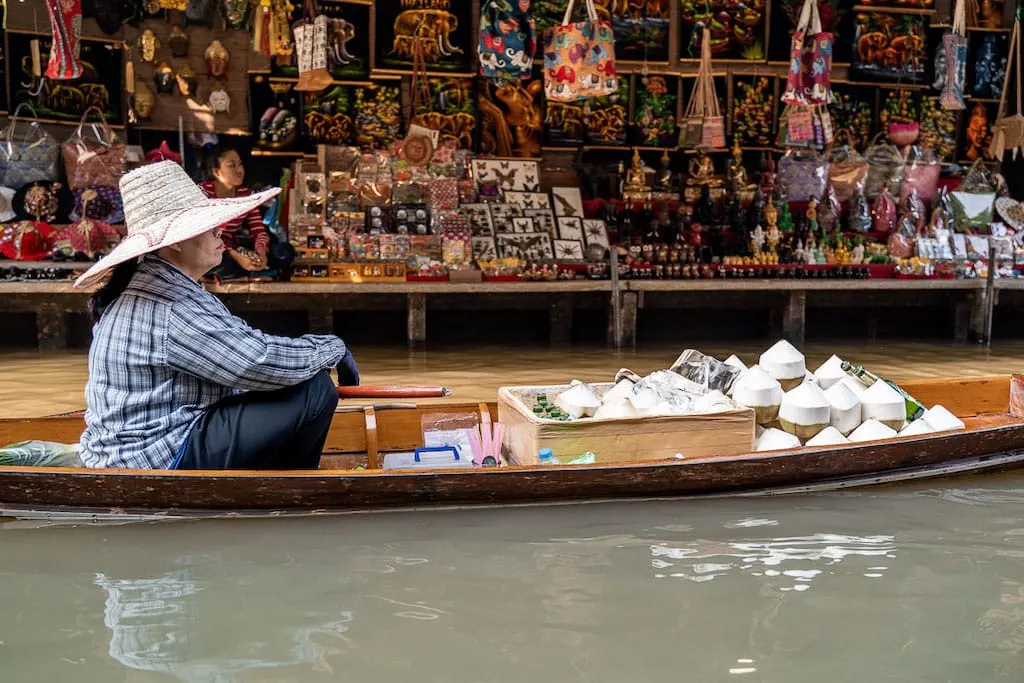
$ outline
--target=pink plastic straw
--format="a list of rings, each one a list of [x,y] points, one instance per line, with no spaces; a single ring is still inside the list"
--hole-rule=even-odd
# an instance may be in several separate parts
[[[492,447],[492,435],[490,426],[481,425],[479,429],[482,440],[482,444],[481,461],[487,454],[491,453]]]
[[[501,461],[501,454],[503,439],[505,432],[505,425],[496,422],[493,426],[495,433],[492,445],[492,455],[498,463]]]
[[[480,437],[478,431],[474,429],[469,434],[471,448],[473,452],[473,462],[478,464],[483,462],[484,454],[481,444]]]

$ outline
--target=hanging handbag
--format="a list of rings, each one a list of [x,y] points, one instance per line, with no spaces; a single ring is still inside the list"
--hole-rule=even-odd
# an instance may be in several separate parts
[[[478,54],[481,74],[499,86],[507,82],[529,79],[532,74],[534,58],[536,51],[536,28],[534,20],[529,13],[530,0],[486,0],[482,3],[479,33]]]
[[[720,149],[725,147],[724,119],[721,114],[718,97],[715,88],[711,64],[711,35],[709,29],[704,28],[702,40],[702,49],[701,66],[702,74],[697,77],[703,80],[703,110],[700,147],[710,149]]]
[[[58,177],[58,165],[60,153],[60,145],[39,123],[34,109],[29,103],[21,103],[15,110],[8,125],[0,134],[0,186],[17,189],[31,182],[41,180],[56,181]],[[30,123],[19,119],[19,114],[24,107],[32,112],[33,119]]]
[[[306,0],[304,7],[304,17],[293,28],[294,41],[298,67],[298,81],[294,89],[298,91],[318,92],[323,90],[333,83],[333,79],[328,70],[327,37],[327,25],[328,19],[325,14],[317,14],[312,0]]]
[[[783,102],[791,104],[830,104],[832,100],[830,82],[833,48],[833,33],[823,32],[817,0],[805,0],[803,5],[796,29],[793,33],[790,52],[790,62],[786,88],[781,98]]]
[[[1024,143],[1024,115],[1022,115],[1021,94],[1022,81],[1021,70],[1020,21],[1015,17],[1008,56],[1008,62],[1004,77],[997,118],[992,127],[992,137],[987,153],[989,157],[1001,161],[1007,149],[1012,150],[1014,158]],[[1011,70],[1016,70],[1016,113],[1010,116],[1005,116],[1006,98]]]
[[[545,95],[550,101],[569,102],[614,95],[619,91],[618,79],[616,75],[614,33],[610,21],[599,20],[593,0],[585,0],[588,16],[585,21],[570,23],[578,0],[569,0],[562,23],[547,30],[544,35],[544,47]]]
[[[685,148],[696,148],[701,146],[703,138],[704,110],[704,81],[702,77],[704,68],[702,59],[695,82],[694,90],[687,105],[686,111],[680,123],[679,140],[679,146]]]
[[[107,124],[102,110],[96,107],[90,107],[83,115],[78,127],[61,147],[69,187],[72,191],[89,186],[102,186],[117,187],[125,168],[126,144],[118,142],[114,133]],[[92,132],[92,140],[82,133],[88,116],[91,111],[96,111],[101,117],[101,124],[90,124],[89,128]]]
[[[952,30],[943,36],[943,49],[946,60],[946,71],[945,84],[940,97],[940,105],[947,110],[964,110],[966,106],[964,98],[964,88],[966,76],[966,68],[968,41],[965,33],[966,19],[965,0],[955,0],[954,15]]]

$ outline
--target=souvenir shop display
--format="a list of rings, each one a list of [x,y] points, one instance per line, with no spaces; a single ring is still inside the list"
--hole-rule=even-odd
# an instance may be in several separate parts
[[[48,259],[87,260],[103,254],[124,216],[115,190],[123,172],[144,157],[128,144],[163,129],[177,111],[187,134],[238,136],[265,178],[278,174],[286,193],[273,211],[280,235],[298,254],[276,277],[298,281],[361,282],[472,280],[535,281],[611,277],[610,254],[617,254],[619,279],[976,277],[970,238],[1002,230],[1020,232],[993,207],[1007,185],[990,160],[1014,159],[1024,143],[1018,24],[1004,28],[992,3],[954,2],[948,28],[937,24],[930,2],[865,3],[844,14],[835,0],[780,0],[748,3],[584,0],[417,0],[239,3],[165,2],[124,26],[125,40],[99,52],[94,37],[77,35],[70,43],[39,37],[38,73],[33,73],[31,29],[15,7],[5,64],[21,81],[10,90],[12,117],[0,133],[0,199],[10,193],[11,221],[21,221],[6,241],[36,245],[14,251]],[[786,420],[800,429],[819,426],[824,397],[803,392],[786,402]],[[56,111],[74,126],[59,141],[43,123]],[[74,69],[76,54],[82,75],[74,81],[46,71]],[[79,6],[53,5],[74,27]],[[192,164],[188,150],[165,150]]]

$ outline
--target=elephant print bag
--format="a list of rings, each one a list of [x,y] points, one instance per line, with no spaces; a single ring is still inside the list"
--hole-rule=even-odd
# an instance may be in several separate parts
[[[796,105],[826,105],[832,103],[830,76],[832,67],[833,41],[833,33],[823,31],[818,6],[817,0],[805,0],[801,12],[796,29],[792,37],[790,64],[786,87],[781,99],[784,103]],[[810,44],[805,43],[806,38],[810,38]]]
[[[536,28],[534,20],[529,14],[531,0],[484,0],[481,12],[478,53],[481,75],[490,79],[498,87],[509,81],[525,80],[531,77],[536,46]]]
[[[550,101],[571,102],[614,95],[618,93],[618,81],[616,73],[614,54],[614,33],[610,22],[599,20],[593,0],[585,0],[589,19],[570,24],[577,0],[570,0],[561,25],[550,28],[544,33],[544,55],[545,95]]]

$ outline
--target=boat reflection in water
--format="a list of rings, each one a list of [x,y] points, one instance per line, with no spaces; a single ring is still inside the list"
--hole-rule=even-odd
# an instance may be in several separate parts
[[[296,614],[280,625],[266,624],[265,637],[259,640],[232,639],[232,634],[247,630],[243,623],[261,613],[255,602],[273,598],[273,593],[246,589],[244,579],[238,581],[241,589],[232,596],[236,601],[210,595],[203,583],[192,578],[188,569],[180,569],[153,578],[123,579],[97,574],[93,582],[105,591],[104,623],[110,632],[109,655],[129,669],[126,681],[154,683],[173,680],[191,683],[276,683],[300,680],[311,671],[333,673],[326,657],[342,652],[346,646],[345,635],[353,618],[353,612],[342,612],[334,619],[321,621],[322,615],[307,611],[302,619]],[[296,626],[298,621],[306,621],[308,625]],[[216,591],[225,591],[222,582]]]

